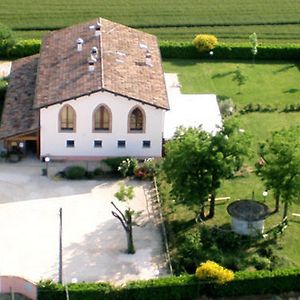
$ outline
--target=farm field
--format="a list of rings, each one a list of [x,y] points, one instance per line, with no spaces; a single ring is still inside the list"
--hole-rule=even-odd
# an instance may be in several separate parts
[[[175,0],[171,1],[147,0],[140,1],[130,0],[123,2],[116,0],[92,0],[87,3],[79,0],[46,0],[42,1],[34,0],[1,0],[0,5],[0,21],[18,31],[18,36],[23,38],[40,37],[48,30],[60,28],[81,22],[100,16],[156,34],[160,40],[191,40],[196,33],[213,33],[222,41],[242,41],[248,38],[249,34],[256,31],[263,42],[291,42],[295,43],[299,42],[300,4],[299,0],[267,0],[263,1],[257,0],[225,0],[221,1],[217,0],[206,1],[202,0]]]
[[[190,60],[170,60],[164,62],[164,71],[178,73],[183,93],[213,93],[230,97],[233,101],[237,108],[235,116],[239,121],[241,128],[251,136],[250,150],[252,155],[246,162],[244,170],[240,175],[230,180],[224,180],[218,192],[216,197],[232,197],[229,202],[217,205],[215,218],[206,222],[207,226],[229,226],[230,219],[226,209],[229,203],[237,199],[251,199],[253,192],[255,200],[266,201],[271,211],[274,207],[274,200],[271,190],[265,200],[262,193],[266,188],[253,171],[255,164],[258,160],[257,149],[258,143],[265,141],[271,134],[271,132],[292,126],[300,125],[300,112],[282,113],[281,109],[287,105],[300,103],[300,74],[299,65],[285,62],[280,63],[264,62],[254,65],[243,62],[214,62]],[[197,208],[192,209],[166,196],[168,188],[164,187],[164,192],[161,196],[165,199],[164,206],[173,254],[177,252],[177,247],[184,236],[192,235],[199,230],[199,226],[195,223],[195,212]],[[300,213],[300,203],[293,204],[289,208],[289,224],[285,232],[274,244],[270,244],[275,254],[280,258],[277,267],[300,267],[300,252],[298,251],[300,243],[300,219],[291,213]],[[250,102],[255,104],[277,106],[279,111],[266,113],[257,112],[240,115],[237,111]],[[241,88],[240,93],[236,82],[232,81],[233,72],[238,67],[247,78],[246,83]],[[283,209],[281,208],[279,213],[273,215],[266,220],[266,230],[279,223],[282,217]],[[235,253],[237,260],[241,263],[242,259]],[[247,255],[253,254],[253,247]]]

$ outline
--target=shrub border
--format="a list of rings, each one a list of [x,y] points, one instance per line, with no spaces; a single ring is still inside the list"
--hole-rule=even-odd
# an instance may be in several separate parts
[[[128,283],[125,286],[117,287],[104,283],[88,283],[72,284],[68,285],[68,292],[72,300],[82,299],[89,300],[104,299],[134,299],[139,300],[150,299],[163,300],[174,299],[196,299],[201,296],[216,297],[221,297],[272,294],[281,294],[289,292],[300,292],[300,268],[297,269],[281,269],[273,271],[261,271],[251,272],[243,271],[235,273],[235,279],[222,285],[217,284],[216,282],[202,281],[197,280],[195,276],[189,275],[164,277],[145,281],[136,281]],[[65,299],[65,287],[59,284],[50,283],[46,284],[42,282],[38,286],[38,300],[56,300]]]
[[[191,42],[161,41],[159,45],[162,57],[166,59],[174,58],[179,59],[206,59],[208,58],[213,59],[232,60],[234,59],[249,60],[253,59],[251,48],[252,50],[250,43],[219,43],[213,50],[213,55],[210,55],[209,52],[200,53]],[[275,45],[259,45],[257,54],[255,57],[256,60],[280,60],[285,61],[296,60],[300,60],[300,44],[279,44]],[[4,51],[0,47],[0,57],[6,59],[19,58],[30,55],[36,54],[39,52],[41,44],[41,40],[33,39],[29,39],[25,40],[20,40],[8,51]]]

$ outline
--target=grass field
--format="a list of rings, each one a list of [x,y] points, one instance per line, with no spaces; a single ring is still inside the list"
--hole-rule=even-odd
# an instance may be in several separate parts
[[[240,62],[202,62],[191,60],[172,60],[164,62],[164,71],[178,73],[183,93],[214,93],[231,97],[238,108],[250,102],[262,104],[278,105],[282,107],[286,104],[300,103],[300,74],[299,65],[284,63],[262,63],[253,65]],[[271,113],[251,113],[243,115],[236,114],[242,128],[251,136],[252,144],[250,145],[252,156],[247,161],[247,170],[254,170],[254,164],[258,161],[257,150],[257,145],[269,137],[271,132],[296,125],[300,125],[300,113],[288,113],[275,112]],[[292,217],[292,213],[300,213],[300,203],[289,206],[289,225],[287,229],[278,241],[274,251],[282,258],[284,266],[300,266],[300,254],[299,250],[300,244],[300,217]],[[264,201],[262,193],[265,189],[264,185],[253,172],[246,172],[244,175],[231,180],[225,180],[218,192],[218,197],[231,197],[231,201],[243,198],[251,199],[253,191],[256,200]],[[187,235],[197,230],[197,226],[193,220],[195,216],[194,211],[177,202],[172,202],[166,205],[168,222],[172,224],[176,220],[177,224],[189,224],[181,228],[177,226],[177,232],[173,232],[170,236],[176,251],[177,236]],[[226,210],[228,203],[217,206],[215,218],[207,222],[208,225],[222,225],[230,223],[230,219]],[[238,94],[238,87],[232,80],[232,71],[236,70],[237,65],[248,78],[241,94]],[[271,216],[266,221],[266,229],[280,222],[282,215],[282,208],[279,213]],[[272,211],[274,207],[274,198],[270,191],[266,201]]]
[[[0,22],[4,23],[16,30],[20,30],[20,37],[38,37],[47,30],[59,28],[85,21],[100,16],[131,26],[137,27],[149,32],[157,34],[160,39],[179,40],[191,40],[196,33],[214,33],[222,40],[238,41],[247,39],[248,35],[256,30],[262,41],[275,42],[299,42],[300,4],[299,0],[238,0],[213,0],[209,1],[199,0],[168,0],[164,1],[156,0],[145,0],[141,1],[133,0],[124,1],[112,0],[91,0],[87,2],[76,0],[71,1],[67,0],[0,0]]]
[[[279,62],[274,63],[266,62],[260,62],[255,64],[242,62],[215,62],[191,60],[173,60],[164,62],[164,68],[166,72],[178,73],[180,81],[183,87],[182,90],[185,93],[212,93],[227,96],[231,98],[236,106],[240,108],[249,103],[257,104],[258,103],[265,105],[269,104],[278,106],[281,110],[287,104],[291,104],[300,103],[300,64]],[[241,93],[239,93],[239,88],[237,84],[233,79],[233,73],[237,68],[238,65],[242,73],[246,78],[245,85],[241,86]]]

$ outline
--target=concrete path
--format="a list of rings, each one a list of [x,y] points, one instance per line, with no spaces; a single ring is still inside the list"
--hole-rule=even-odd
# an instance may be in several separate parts
[[[10,74],[11,66],[11,62],[9,61],[0,61],[0,78],[8,76]]]
[[[137,254],[131,255],[125,254],[126,244],[125,233],[119,221],[111,215],[112,206],[109,202],[114,201],[120,207],[124,208],[124,204],[118,202],[113,196],[120,186],[118,181],[69,181],[63,180],[57,181],[41,176],[42,163],[33,160],[12,164],[0,162],[0,239],[1,243],[0,252],[0,274],[20,276],[35,282],[41,279],[52,279],[57,280],[58,272],[59,226],[59,208],[63,208],[63,282],[70,282],[74,277],[79,281],[108,281],[118,284],[124,283],[129,280],[154,278],[166,274],[160,231],[153,221],[145,196],[149,188],[149,183],[133,181],[129,183],[135,186],[135,198],[132,202],[132,206],[136,211],[144,211],[138,221],[140,227],[134,227],[134,240]]]
[[[204,130],[210,133],[215,133],[222,124],[222,120],[215,94],[182,94],[180,90],[180,85],[177,74],[171,73],[165,73],[165,81],[169,100],[170,110],[166,112],[164,130],[164,138],[170,140],[179,126],[190,127],[197,127],[201,125]]]

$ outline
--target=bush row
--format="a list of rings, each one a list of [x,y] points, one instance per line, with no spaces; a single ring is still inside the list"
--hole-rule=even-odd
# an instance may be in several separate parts
[[[5,47],[0,47],[0,58],[4,59],[8,59],[19,58],[32,55],[39,53],[40,48],[41,44],[41,40],[35,39],[29,39],[27,40],[21,40],[15,43],[13,47],[8,49]]]
[[[213,51],[213,55],[211,55],[207,52],[199,52],[191,42],[161,41],[160,46],[161,54],[163,58],[172,58],[191,59],[206,58],[210,57],[214,59],[235,59],[248,60],[253,58],[250,44],[246,43],[245,44],[227,43],[221,43],[216,46]],[[258,52],[254,59],[261,60],[300,60],[300,45],[287,44],[285,45],[262,45],[257,48]],[[0,58],[18,58],[35,54],[39,52],[41,41],[36,39],[32,39],[28,40],[19,40],[12,48],[8,50],[0,47]]]
[[[209,57],[213,59],[230,59],[251,60],[253,57],[250,44],[221,43],[216,46],[213,51],[213,55],[211,55],[207,52],[201,53],[193,46],[192,42],[181,42],[165,41],[160,43],[160,48],[163,59],[164,58],[190,59],[207,58]],[[257,54],[255,57],[256,60],[281,60],[285,61],[292,60],[300,60],[300,45],[286,44],[288,45],[266,45],[258,46],[257,50],[258,50]]]
[[[256,104],[254,104],[250,103],[246,105],[241,109],[239,110],[240,114],[246,114],[256,112],[266,113],[267,112],[273,112],[278,111],[286,113],[293,112],[300,112],[300,103],[292,104],[288,104],[281,110],[279,110],[277,106],[266,105]]]
[[[88,283],[72,284],[68,285],[68,292],[71,300],[83,299],[87,300],[106,299],[132,299],[140,300],[154,299],[159,300],[178,299],[196,299],[200,296],[217,297],[240,296],[248,295],[269,294],[280,294],[293,291],[300,292],[300,269],[290,269],[286,270],[282,269],[274,271],[240,272],[235,273],[235,280],[222,284],[217,284],[216,282],[198,281],[194,275],[187,275],[175,277],[167,277],[145,281],[137,281],[129,283],[126,286],[117,288],[105,283]],[[47,282],[47,283],[41,282],[38,288],[39,300],[54,300],[66,299],[66,289],[61,285]]]

